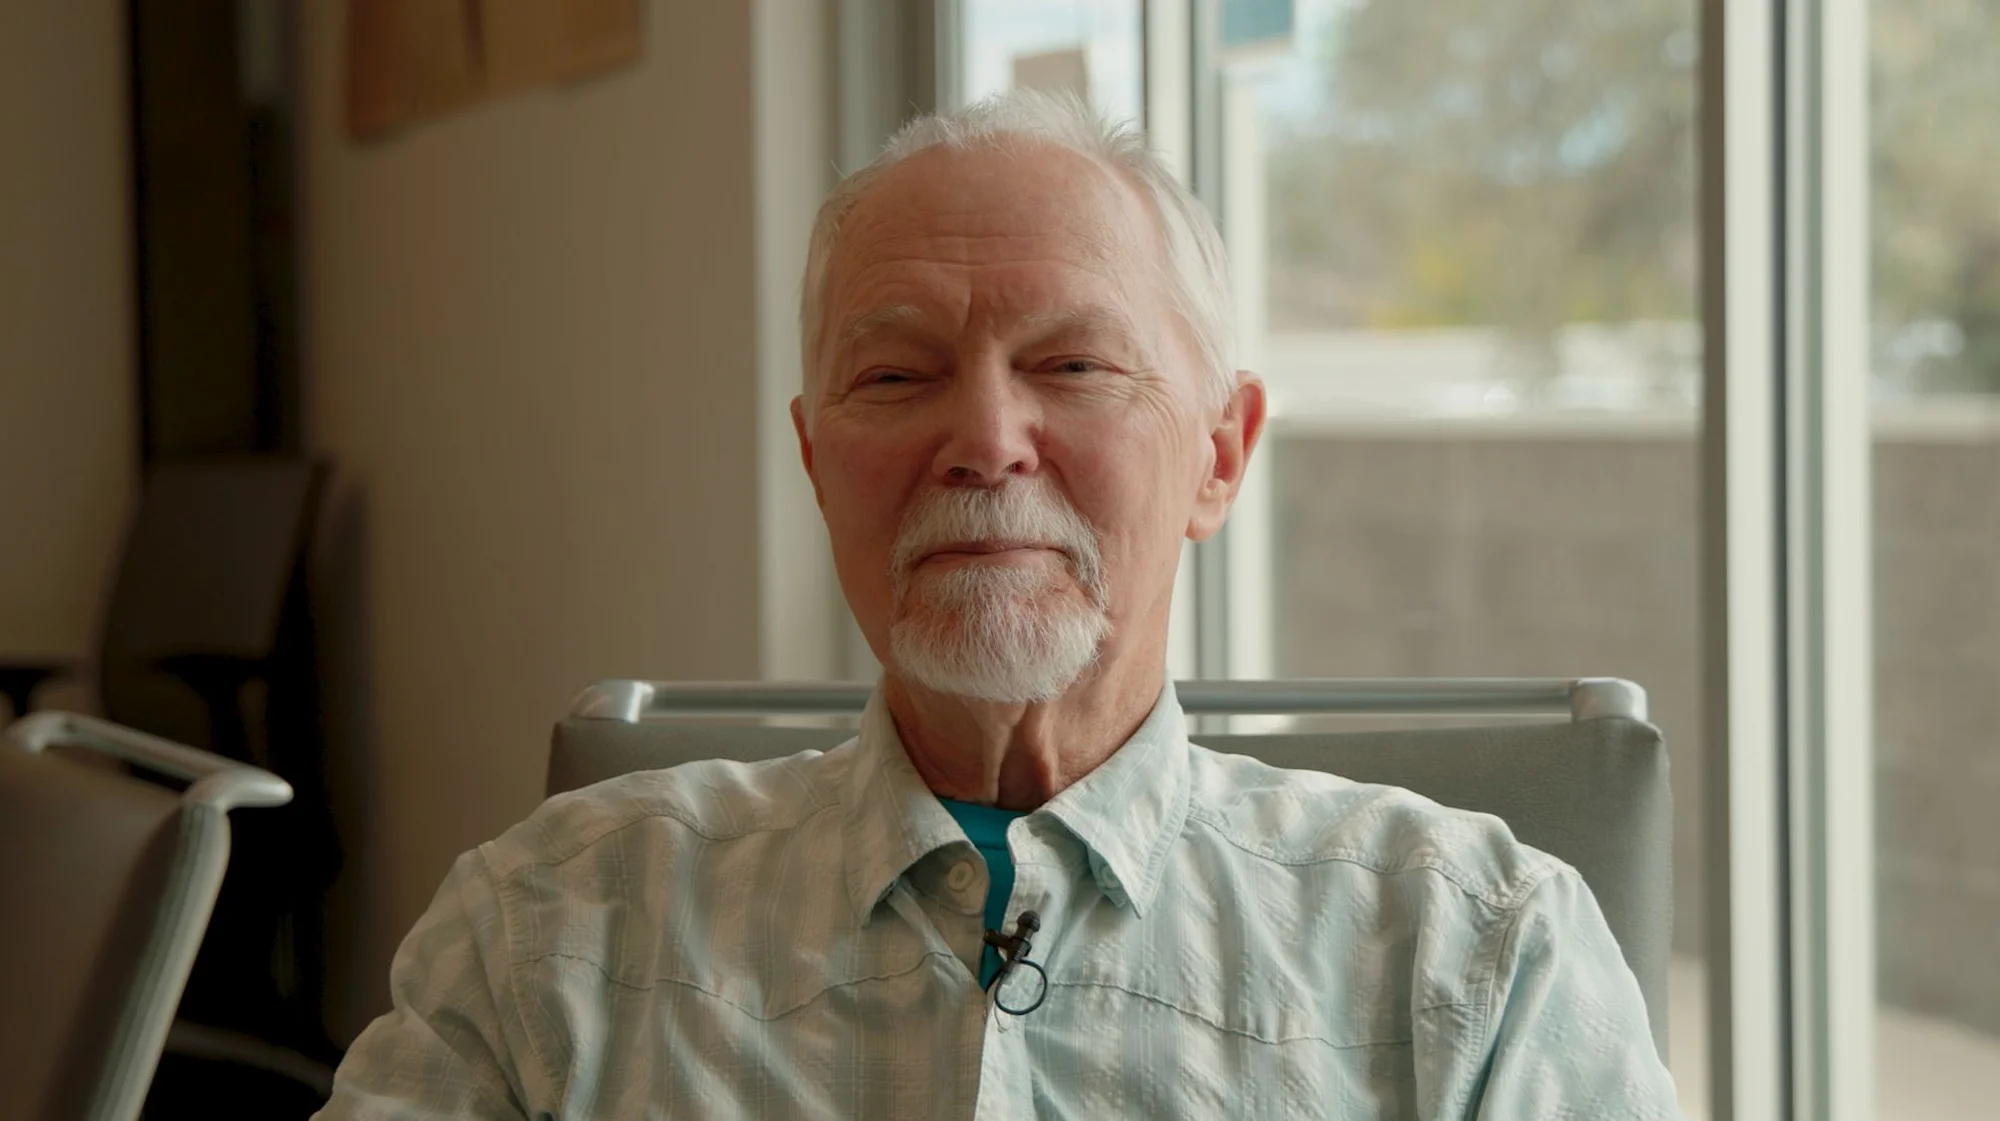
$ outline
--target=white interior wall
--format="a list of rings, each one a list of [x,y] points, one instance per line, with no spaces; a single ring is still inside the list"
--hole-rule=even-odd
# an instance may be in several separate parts
[[[0,657],[87,654],[136,483],[136,437],[123,3],[118,0],[73,0],[59,4],[0,1]]]
[[[759,0],[754,6],[754,177],[756,208],[759,422],[762,453],[760,500],[761,533],[762,669],[765,677],[790,681],[844,677],[840,656],[847,624],[824,530],[799,454],[789,410],[802,385],[798,320],[801,276],[813,217],[835,182],[834,149],[838,125],[833,59],[834,15],[831,4],[798,0]]]
[[[301,22],[305,367],[310,440],[339,473],[321,558],[333,792],[349,852],[329,922],[331,1027],[344,1040],[387,1005],[387,961],[455,855],[531,812],[541,793],[548,729],[576,690],[597,677],[750,678],[766,668],[813,673],[827,632],[825,603],[790,594],[764,534],[807,550],[817,532],[759,511],[798,510],[800,490],[771,473],[787,460],[770,452],[771,414],[796,349],[777,310],[796,293],[795,253],[823,185],[801,169],[823,164],[824,65],[817,0],[648,5],[644,51],[638,63],[580,83],[477,106],[363,145],[348,139],[341,120],[345,4],[306,4]],[[765,596],[797,630],[766,626]]]

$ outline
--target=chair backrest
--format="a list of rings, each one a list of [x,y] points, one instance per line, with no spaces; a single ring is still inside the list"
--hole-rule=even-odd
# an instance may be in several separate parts
[[[0,736],[0,912],[7,916],[0,924],[0,1116],[38,1121],[129,1121],[138,1115],[225,869],[229,850],[228,809],[235,805],[277,805],[291,796],[284,783],[266,773],[86,717],[47,711],[24,718]],[[183,794],[136,778],[122,768],[43,750],[49,746],[93,749],[193,783]]]
[[[1480,705],[1481,687],[1534,685],[1581,717],[1568,722],[1390,731],[1193,736],[1194,741],[1215,750],[1252,756],[1277,766],[1330,772],[1358,781],[1402,786],[1449,806],[1497,815],[1523,841],[1572,864],[1588,883],[1644,994],[1656,1045],[1664,1058],[1667,1045],[1667,983],[1672,925],[1672,820],[1665,748],[1659,731],[1644,720],[1643,692],[1626,682],[1404,682],[1183,683],[1179,688],[1189,712],[1430,711],[1532,707],[1522,704]],[[555,726],[547,782],[550,796],[627,773],[705,759],[760,760],[839,745],[853,735],[840,729],[767,727],[641,719],[664,709],[751,712],[761,695],[774,711],[817,711],[856,705],[866,687],[688,686],[701,705],[631,699],[630,683],[604,683],[581,696],[573,714]],[[816,702],[786,704],[810,692]],[[1231,703],[1232,686],[1241,686],[1239,703]]]
[[[111,720],[179,740],[207,744],[209,714],[198,697],[158,668],[155,661],[165,655],[195,653],[261,659],[272,654],[290,584],[309,536],[326,472],[322,464],[293,458],[245,457],[232,459],[157,464],[149,469],[137,511],[126,537],[104,618],[97,657],[97,684],[102,711]]]

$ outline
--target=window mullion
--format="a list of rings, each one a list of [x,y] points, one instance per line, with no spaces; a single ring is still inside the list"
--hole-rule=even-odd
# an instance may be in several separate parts
[[[1703,0],[1701,125],[1704,366],[1703,484],[1706,753],[1705,759],[1712,1114],[1719,1121],[1784,1118],[1788,1103],[1788,1018],[1781,979],[1786,974],[1782,756],[1786,689],[1784,674],[1782,311],[1780,304],[1781,172],[1776,5]]]

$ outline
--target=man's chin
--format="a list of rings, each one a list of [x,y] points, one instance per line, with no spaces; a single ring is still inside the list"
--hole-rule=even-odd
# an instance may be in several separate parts
[[[1092,666],[1109,624],[1099,613],[1071,609],[1061,611],[997,610],[989,603],[984,610],[939,613],[917,612],[897,622],[890,633],[893,661],[899,676],[926,689],[954,696],[1005,703],[1034,703],[1059,698]]]
[[[903,681],[929,692],[966,701],[1016,705],[1044,703],[1061,698],[1075,683],[1081,674],[1018,662],[988,664],[930,661],[917,657],[897,659],[896,672]]]
[[[897,625],[904,623],[944,632],[957,631],[996,633],[1039,630],[1058,625],[1070,616],[1099,613],[1089,596],[1068,577],[1067,570],[1050,570],[1038,564],[993,564],[978,562],[933,570],[919,569],[901,591]]]

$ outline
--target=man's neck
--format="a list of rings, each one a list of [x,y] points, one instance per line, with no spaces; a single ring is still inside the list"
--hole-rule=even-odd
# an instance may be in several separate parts
[[[1155,707],[1164,684],[1163,659],[1155,657],[1101,661],[1064,695],[1046,703],[1017,704],[982,701],[925,690],[890,671],[884,675],[882,695],[908,755],[919,774],[937,796],[1017,810],[1034,810],[1104,762],[1137,731]]]

